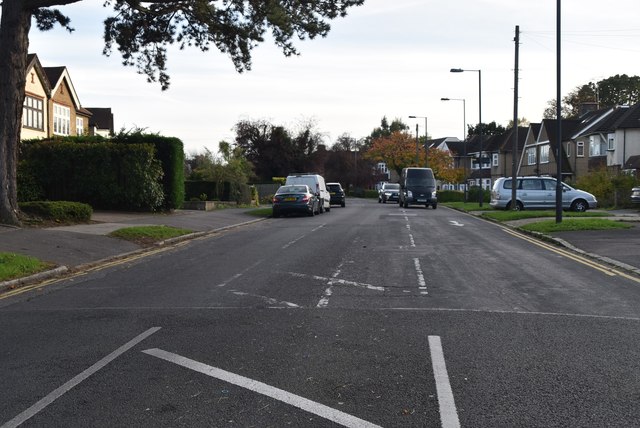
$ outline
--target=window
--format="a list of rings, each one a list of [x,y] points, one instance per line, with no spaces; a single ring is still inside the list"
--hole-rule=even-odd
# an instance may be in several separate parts
[[[584,157],[584,142],[582,141],[578,141],[580,142],[577,142],[576,152],[576,156],[579,157]]]
[[[537,179],[524,179],[522,182],[522,190],[542,190],[542,185],[541,180]]]
[[[81,117],[77,117],[76,120],[76,135],[78,135],[79,136],[84,134],[84,119]]]
[[[495,167],[499,166],[499,154],[495,153],[492,156],[492,165]]]
[[[527,154],[528,165],[535,165],[536,163],[536,148],[534,147],[532,148],[528,148],[526,152]]]
[[[70,108],[61,105],[55,104],[54,105],[53,131],[57,135],[70,135]]]
[[[544,145],[540,147],[540,163],[549,163],[549,154],[550,146],[548,145]]]
[[[608,140],[607,150],[610,151],[614,151],[615,149],[615,139],[614,134],[610,134],[612,135],[609,135]]]
[[[589,156],[591,157],[604,156],[606,153],[606,142],[602,141],[602,139],[598,136],[591,136],[589,140]]]
[[[571,156],[571,142],[567,142],[566,145],[566,154],[569,159]]]
[[[27,95],[25,98],[23,105],[23,113],[22,124],[24,127],[41,130],[44,130],[44,100]]]

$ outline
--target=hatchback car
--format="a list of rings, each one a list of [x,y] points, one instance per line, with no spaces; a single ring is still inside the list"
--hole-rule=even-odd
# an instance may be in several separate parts
[[[346,203],[345,193],[340,183],[327,183],[326,185],[328,190],[330,194],[330,205],[340,205],[341,207],[345,207]]]
[[[516,185],[516,198],[515,206],[516,210],[531,209],[551,209],[555,207],[556,203],[556,190],[557,182],[555,178],[549,177],[518,177]],[[589,209],[593,209],[597,207],[597,201],[594,195],[584,191],[576,189],[562,182],[562,209],[583,212]],[[512,179],[503,177],[496,180],[492,189],[491,195],[490,207],[501,209],[512,209]]]
[[[631,196],[630,198],[632,203],[636,204],[640,204],[640,187],[633,187],[632,190]]]
[[[277,218],[284,214],[295,213],[304,214],[312,216],[318,213],[319,209],[319,204],[317,196],[311,192],[307,185],[286,185],[280,187],[276,192],[272,200],[272,217]]]
[[[380,189],[378,199],[378,203],[387,203],[387,201],[398,202],[399,200],[400,185],[397,183],[384,183]]]

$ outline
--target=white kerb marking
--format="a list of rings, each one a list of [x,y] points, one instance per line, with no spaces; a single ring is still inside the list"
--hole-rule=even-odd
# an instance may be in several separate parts
[[[1,428],[17,427],[38,413],[66,393],[98,371],[103,368],[112,361],[160,329],[160,327],[154,327],[144,332],[100,360],[55,390],[2,426]]]
[[[185,357],[158,349],[149,349],[142,352],[200,373],[207,375],[249,390],[283,402],[346,427],[360,428],[358,427],[373,428],[379,426],[319,403],[314,402],[305,398],[255,380],[192,360]]]
[[[451,387],[450,384],[442,348],[441,340],[439,336],[429,336],[428,338],[432,363],[438,399],[441,422],[442,428],[460,428],[459,420]]]

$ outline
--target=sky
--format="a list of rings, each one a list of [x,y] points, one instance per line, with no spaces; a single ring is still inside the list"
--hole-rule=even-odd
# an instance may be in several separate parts
[[[67,66],[82,107],[111,107],[116,130],[138,128],[183,140],[187,154],[201,153],[206,149],[216,152],[218,141],[234,142],[234,125],[241,120],[266,120],[294,131],[310,120],[329,147],[344,133],[358,139],[369,135],[385,116],[390,120],[399,119],[424,136],[425,120],[430,138],[463,137],[465,125],[478,123],[480,82],[482,93],[482,121],[507,125],[514,115],[515,26],[520,28],[518,116],[539,123],[549,100],[556,98],[556,0],[366,0],[363,6],[352,8],[346,17],[332,21],[328,37],[295,42],[301,56],[287,58],[268,40],[253,50],[252,70],[237,74],[229,57],[214,49],[204,53],[197,49],[170,49],[168,60],[171,88],[163,92],[158,83],[150,83],[132,67],[123,67],[117,50],[109,57],[103,56],[103,22],[113,11],[102,6],[103,1],[89,0],[58,8],[72,19],[73,34],[59,28],[43,33],[32,27],[29,53],[36,53],[44,67]],[[640,2],[636,0],[616,0],[613,9],[596,0],[566,0],[562,2],[561,91],[563,95],[580,85],[619,74],[640,75]],[[468,72],[451,73],[450,68],[463,68]],[[466,101],[441,101],[442,97]]]

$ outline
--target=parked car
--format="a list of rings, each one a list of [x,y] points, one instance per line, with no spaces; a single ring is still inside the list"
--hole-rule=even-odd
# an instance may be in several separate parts
[[[345,207],[346,201],[345,193],[340,183],[327,183],[327,188],[330,194],[330,205],[340,205],[341,207]]]
[[[277,218],[283,215],[294,213],[304,214],[313,216],[319,212],[319,204],[317,196],[312,192],[307,185],[287,185],[279,187],[272,199],[272,217]]]
[[[303,184],[308,186],[311,191],[315,194],[319,202],[319,213],[328,212],[330,211],[330,195],[328,190],[327,190],[324,178],[320,175],[311,173],[297,173],[295,174],[290,174],[286,179],[285,185],[290,185]]]
[[[640,187],[635,187],[633,188],[632,189],[631,197],[631,202],[635,204],[640,204]]]
[[[430,168],[422,168],[413,167],[409,168],[403,168],[400,181],[399,203],[400,207],[408,208],[412,204],[417,204],[424,205],[428,208],[430,204],[433,209],[437,209],[436,181],[433,172]]]
[[[518,177],[516,185],[516,210],[530,209],[548,209],[555,208],[556,204],[556,190],[557,182],[555,178],[549,177]],[[594,195],[562,183],[562,209],[583,212],[589,209],[593,209],[597,207],[597,201]],[[492,189],[490,205],[494,208],[503,209],[512,209],[512,179],[503,177],[496,180]]]
[[[400,185],[397,183],[384,183],[381,187],[378,193],[378,203],[387,203],[387,201],[391,201],[398,202],[399,200]]]

